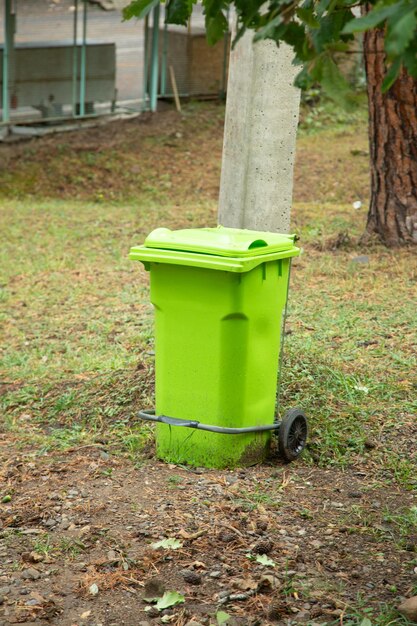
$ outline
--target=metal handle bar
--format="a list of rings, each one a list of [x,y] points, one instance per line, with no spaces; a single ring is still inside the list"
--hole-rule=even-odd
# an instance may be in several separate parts
[[[162,423],[170,425],[185,427],[223,434],[240,434],[278,430],[280,427],[280,421],[269,425],[265,425],[239,428],[230,428],[204,424],[198,421],[175,418],[163,415],[155,415],[155,410],[141,410],[138,414],[139,418],[144,420]]]

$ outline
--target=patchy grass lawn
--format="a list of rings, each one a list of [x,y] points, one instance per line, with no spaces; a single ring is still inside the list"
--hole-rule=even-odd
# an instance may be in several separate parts
[[[398,598],[416,591],[417,522],[412,497],[417,490],[416,423],[417,254],[409,249],[390,251],[377,245],[364,249],[357,242],[364,226],[368,188],[366,131],[362,113],[352,120],[325,108],[318,115],[305,110],[298,145],[293,223],[304,252],[293,265],[280,407],[303,406],[312,424],[309,447],[302,459],[289,469],[277,464],[240,472],[194,474],[184,468],[171,471],[152,459],[152,429],[138,424],[134,416],[139,408],[153,406],[153,332],[147,273],[127,259],[128,250],[158,224],[174,228],[215,224],[222,135],[222,106],[191,104],[181,119],[173,111],[73,134],[0,147],[4,171],[0,171],[1,229],[5,235],[0,253],[2,453],[3,539],[13,559],[0,573],[10,585],[25,568],[22,552],[51,552],[52,561],[68,571],[70,603],[54,596],[53,624],[74,624],[120,623],[119,602],[135,603],[150,566],[184,590],[180,571],[196,560],[206,562],[208,587],[185,587],[187,615],[178,610],[171,621],[182,625],[193,615],[209,618],[222,606],[242,624],[286,622],[304,612],[303,622],[358,624],[366,616],[374,624],[405,623],[393,610]],[[246,555],[258,531],[276,542],[270,552],[277,565],[283,601],[274,619],[271,596],[262,592],[222,605],[216,595],[232,580],[263,575],[259,563],[251,573]],[[164,535],[164,523],[173,535],[204,529],[211,505],[221,522],[211,544],[188,539],[188,550],[172,560],[157,559],[145,542],[130,564],[131,529],[140,522],[147,537]],[[79,501],[71,532],[62,523],[71,488],[77,490],[78,481],[85,486],[72,498],[94,498],[97,507],[87,511],[86,501]],[[98,580],[103,599],[93,600],[73,589]],[[219,555],[225,524],[235,536],[222,562]],[[187,488],[195,504],[195,519],[187,519],[182,494]],[[42,530],[36,546],[22,532],[34,527]],[[16,599],[11,590],[4,618],[12,620]],[[179,522],[176,527],[163,507],[172,501]],[[149,483],[136,506],[131,486],[140,491],[150,475]],[[294,542],[279,548],[276,538],[294,534]],[[96,540],[104,528],[111,527],[112,539]],[[42,611],[29,615],[44,624],[46,596]],[[105,622],[105,598],[115,610]],[[219,580],[208,575],[218,567],[225,569]],[[144,520],[155,515],[159,511],[153,530]],[[215,485],[220,485],[224,505],[216,499]],[[207,506],[199,492],[208,483]],[[268,518],[269,530],[259,531],[263,517]],[[48,476],[48,491],[42,491],[42,476]],[[106,554],[117,546],[111,566]],[[129,624],[136,625],[136,611],[133,607]],[[41,561],[42,576],[52,568]],[[358,211],[351,204],[358,199],[364,204]],[[85,541],[80,530],[90,524]],[[79,618],[85,608],[93,617]],[[322,538],[337,535],[330,545]],[[36,501],[37,516],[29,517]],[[56,525],[45,523],[61,515]],[[48,500],[54,490],[60,498]]]

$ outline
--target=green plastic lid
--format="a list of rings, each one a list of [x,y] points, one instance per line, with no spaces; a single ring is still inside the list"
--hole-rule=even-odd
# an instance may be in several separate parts
[[[131,247],[129,259],[143,262],[146,269],[150,269],[152,263],[158,263],[179,265],[232,272],[247,272],[259,265],[271,261],[297,256],[301,252],[294,244],[294,235],[289,235],[229,228],[219,226],[215,228],[187,229],[172,231],[166,228],[159,228],[150,233],[146,240],[144,245]]]
[[[199,253],[227,257],[250,257],[288,250],[294,247],[294,236],[289,235],[230,228],[219,226],[215,228],[185,229],[173,231],[167,228],[159,228],[151,232],[146,239],[144,244],[146,248],[156,248],[166,250],[174,250]]]

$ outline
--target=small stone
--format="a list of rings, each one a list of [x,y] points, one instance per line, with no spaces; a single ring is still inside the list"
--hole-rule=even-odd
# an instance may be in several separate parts
[[[117,553],[113,550],[109,550],[107,553],[107,559],[110,561],[114,561],[118,559],[118,557]]]
[[[77,571],[86,571],[87,569],[87,564],[84,562],[80,562],[73,565],[73,569]]]
[[[92,611],[90,610],[86,610],[88,611],[84,611],[80,616],[80,618],[84,620],[88,618],[91,614]]]
[[[186,582],[192,585],[200,585],[201,583],[201,576],[197,573],[191,570],[184,570],[182,574],[185,581]]]
[[[43,561],[45,557],[41,554],[34,551],[32,551],[29,556],[31,561],[34,563],[38,563]]]
[[[11,588],[8,586],[2,586],[4,587],[0,587],[0,595],[5,596],[7,595],[11,592]]]
[[[144,598],[151,598],[160,597],[164,594],[166,589],[165,584],[161,579],[155,577],[150,579],[145,582],[144,593]]]
[[[49,528],[51,528],[57,524],[57,521],[55,519],[51,518],[44,522],[44,525]]]
[[[216,570],[209,573],[209,577],[216,579],[221,577],[221,572]]]
[[[38,606],[42,605],[42,601],[40,599],[34,598],[28,599],[25,603],[26,606]]]
[[[37,570],[33,568],[29,568],[22,571],[22,578],[28,580],[37,580],[41,577],[41,573]]]
[[[299,611],[297,615],[297,621],[308,621],[310,618],[310,613],[307,611]]]
[[[271,591],[275,591],[280,588],[281,584],[279,579],[277,577],[270,574],[264,574],[260,579],[257,587],[258,591],[262,593],[266,593]]]
[[[412,597],[405,600],[399,605],[398,610],[408,620],[413,622],[417,622],[417,595]]]
[[[89,592],[92,596],[96,596],[99,592],[98,584],[94,583],[89,587]]]
[[[352,492],[348,492],[348,497],[352,498],[356,498],[359,499],[363,497],[363,493],[359,491],[350,491]]]
[[[368,264],[369,262],[369,256],[365,255],[358,255],[352,259],[352,262],[362,264]]]
[[[160,614],[159,611],[156,607],[152,606],[151,606],[147,612],[147,615],[152,618],[159,617]]]

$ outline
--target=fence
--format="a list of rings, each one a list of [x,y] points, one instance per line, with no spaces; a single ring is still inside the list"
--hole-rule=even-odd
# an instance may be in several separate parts
[[[177,27],[169,28],[163,24],[163,11],[158,4],[145,20],[123,22],[121,10],[103,11],[96,6],[89,6],[88,0],[56,0],[52,5],[45,0],[0,0],[0,54],[1,76],[0,117],[2,125],[13,125],[31,122],[61,121],[65,119],[80,119],[123,112],[135,112],[149,109],[156,110],[159,97],[172,97],[176,91],[179,96],[217,96],[225,93],[229,42],[228,37],[211,49],[206,42],[201,7],[197,7],[197,13],[187,28]]]

